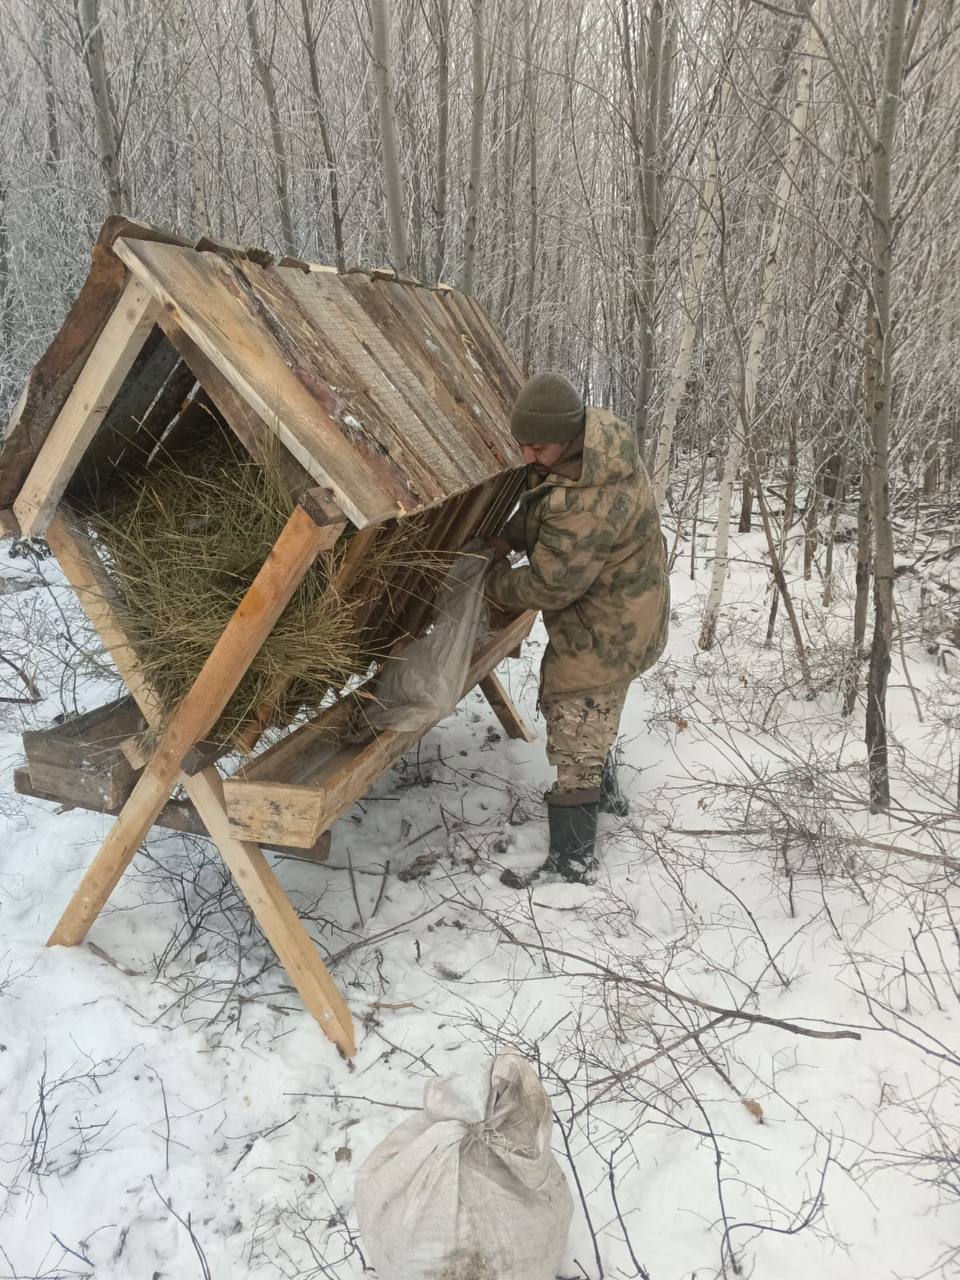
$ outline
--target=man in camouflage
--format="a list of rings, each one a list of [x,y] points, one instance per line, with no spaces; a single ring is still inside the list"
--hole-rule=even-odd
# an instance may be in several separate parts
[[[571,881],[589,879],[596,867],[594,849],[599,810],[626,813],[610,751],[617,737],[620,716],[630,683],[657,660],[665,647],[669,613],[669,587],[664,544],[650,480],[637,454],[635,436],[627,424],[605,409],[586,408],[574,387],[565,378],[550,373],[532,377],[519,393],[510,423],[529,471],[527,492],[493,547],[497,556],[486,579],[486,595],[493,606],[505,614],[541,609],[549,640],[541,669],[540,704],[547,725],[547,756],[557,770],[557,781],[547,795],[551,851],[544,867]],[[506,558],[511,551],[525,551],[528,564],[514,569]],[[518,888],[531,880],[508,870],[503,881]]]

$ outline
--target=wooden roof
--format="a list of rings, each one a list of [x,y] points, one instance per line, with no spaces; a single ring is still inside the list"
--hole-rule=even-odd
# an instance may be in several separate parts
[[[266,255],[225,251],[205,241],[196,249],[148,228],[112,219],[98,241],[90,277],[53,345],[35,369],[0,450],[0,507],[10,506],[130,273],[160,302],[157,323],[171,341],[183,336],[211,362],[320,485],[329,487],[344,513],[358,525],[416,513],[520,464],[509,429],[509,409],[522,381],[517,367],[477,301],[448,288],[431,289],[378,272],[346,273],[302,263],[273,265]]]

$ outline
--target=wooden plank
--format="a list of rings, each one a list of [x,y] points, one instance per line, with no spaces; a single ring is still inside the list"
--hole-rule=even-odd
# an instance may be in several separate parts
[[[161,324],[175,323],[197,345],[319,484],[331,488],[343,513],[359,527],[419,508],[400,470],[381,454],[361,453],[344,423],[338,420],[338,396],[309,364],[303,336],[292,337],[264,305],[258,309],[256,294],[240,284],[239,267],[215,255],[201,255],[184,249],[119,240],[115,251],[162,303]],[[263,271],[244,263],[247,272]]]
[[[87,359],[38,454],[13,507],[21,528],[27,536],[42,536],[74,471],[109,409],[113,399],[153,327],[157,306],[150,292],[136,279],[131,278]]]
[[[246,838],[257,839],[251,832],[269,832],[270,841],[279,845],[303,846],[311,844],[319,835],[317,814],[320,808],[320,793],[313,787],[279,782],[257,783],[251,782],[235,783],[228,779],[224,786],[229,788],[227,805],[231,831]]]
[[[75,798],[75,788],[71,785],[66,789],[39,784],[28,767],[24,765],[14,768],[14,788],[17,794],[45,801],[67,809],[78,808],[111,816],[119,815],[120,807],[99,802],[89,791],[83,799]],[[169,801],[157,817],[154,826],[180,833],[205,837],[207,832],[193,805],[182,801]]]
[[[509,739],[520,740],[530,743],[536,741],[537,736],[524,719],[507,691],[493,671],[479,681],[479,687]]]
[[[134,787],[137,771],[130,763],[122,748],[123,740],[145,729],[145,720],[132,698],[124,698],[44,729],[24,731],[22,741],[32,782],[42,789],[54,792],[72,803],[83,804],[88,797],[96,802],[93,807],[113,808],[122,804]]]
[[[212,767],[196,777],[181,778],[189,799],[240,885],[266,937],[290,975],[305,1005],[344,1054],[353,1054],[355,1047],[352,1018],[308,934],[256,846],[234,839],[228,828],[218,773]],[[131,692],[154,729],[160,727],[159,699],[143,673],[111,607],[111,597],[96,555],[83,535],[76,533],[66,519],[58,522],[55,553],[71,585],[93,613],[87,612],[123,675]],[[169,802],[157,816],[168,816],[172,810]]]
[[[354,385],[361,384],[376,403],[378,418],[372,429],[392,454],[402,449],[405,466],[426,467],[433,480],[435,498],[463,487],[489,475],[490,463],[477,456],[469,438],[451,439],[450,424],[385,335],[349,293],[338,276],[291,276],[287,285],[325,340],[334,344],[346,368],[352,372]],[[428,353],[421,348],[421,365]]]
[[[310,833],[314,840],[364,795],[378,778],[422,737],[427,730],[399,732],[388,730],[372,740],[351,745],[333,753],[321,764],[310,785],[292,786],[286,782],[250,781],[239,775],[225,781],[223,789],[231,830],[244,839],[265,839],[282,844],[291,833],[285,825],[284,807],[293,805],[296,792],[297,831],[299,839]],[[489,639],[474,658],[463,691],[463,697],[507,655],[528,634],[536,615],[528,612]]]
[[[75,945],[83,939],[165,803],[181,771],[181,763],[192,745],[207,733],[219,717],[267,635],[319,553],[333,545],[343,525],[318,526],[297,507],[207,660],[193,685],[164,728],[152,760],[139,779],[120,816],[85,875],[50,939],[50,945]]]
[[[52,790],[36,784],[27,766],[17,766],[13,772],[15,793],[57,805],[65,809],[78,808],[117,817],[121,806],[108,807],[96,802],[92,796],[83,801],[76,800],[56,789]],[[153,826],[181,834],[209,838],[209,833],[192,801],[171,800],[163,807]],[[328,861],[332,839],[328,831],[310,846],[292,847],[263,843],[261,849],[289,858],[317,863]]]
[[[492,447],[489,437],[504,432],[506,420],[502,411],[502,396],[489,384],[483,370],[473,368],[465,358],[464,350],[450,316],[430,290],[371,280],[358,274],[344,277],[338,287],[347,290],[423,386],[427,397],[436,404],[452,436],[461,444],[467,443],[482,465],[481,479],[503,469],[516,450],[508,432],[498,447]],[[500,425],[495,431],[488,428],[493,422]]]

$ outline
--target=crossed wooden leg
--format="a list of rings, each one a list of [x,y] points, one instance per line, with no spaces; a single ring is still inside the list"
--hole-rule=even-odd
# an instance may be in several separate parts
[[[181,765],[191,746],[213,726],[264,640],[318,554],[333,545],[344,526],[342,521],[319,525],[301,509],[297,508],[187,695],[162,732],[157,749],[50,938],[48,945],[76,945],[84,938],[180,777],[202,820],[244,894],[263,931],[308,1008],[345,1056],[356,1052],[352,1018],[303,925],[257,846],[232,834],[223,803],[222,780],[213,766],[191,777],[181,774]],[[47,541],[150,725],[161,724],[160,705],[118,620],[109,583],[86,536],[57,515],[47,529]]]

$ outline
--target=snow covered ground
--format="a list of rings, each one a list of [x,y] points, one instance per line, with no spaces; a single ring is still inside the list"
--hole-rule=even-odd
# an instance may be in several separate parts
[[[839,547],[842,580],[829,613],[820,606],[821,583],[798,583],[818,695],[806,701],[787,632],[763,648],[768,605],[760,535],[734,537],[735,564],[716,650],[704,655],[694,645],[706,585],[703,542],[692,582],[683,543],[673,579],[675,619],[667,660],[633,688],[622,723],[629,819],[604,819],[601,880],[593,887],[542,884],[519,896],[498,884],[500,868],[534,864],[546,849],[544,745],[505,742],[487,705],[475,694],[337,827],[328,866],[282,860],[278,869],[346,994],[358,1026],[359,1053],[345,1064],[303,1010],[212,850],[200,841],[158,835],[138,857],[83,947],[47,950],[43,943],[108,826],[104,819],[13,797],[11,771],[20,754],[15,711],[0,726],[0,1276],[129,1278],[362,1276],[365,1263],[353,1207],[354,1176],[369,1150],[420,1103],[424,1082],[510,1043],[535,1060],[556,1108],[555,1146],[577,1204],[563,1275],[699,1280],[718,1275],[784,1280],[960,1276],[960,891],[957,873],[935,859],[960,855],[956,799],[958,682],[956,657],[928,653],[915,626],[916,577],[902,578],[906,664],[924,718],[921,724],[897,650],[890,697],[896,806],[890,818],[867,815],[861,709],[850,723],[840,717],[835,677],[849,626],[852,559]],[[43,652],[45,702],[30,712],[39,724],[66,706],[104,701],[102,678],[58,688],[58,656],[71,648],[55,589],[3,596],[1,630],[11,650]],[[542,634],[539,630],[504,678],[533,720]],[[0,574],[30,574],[23,561],[0,560]]]

